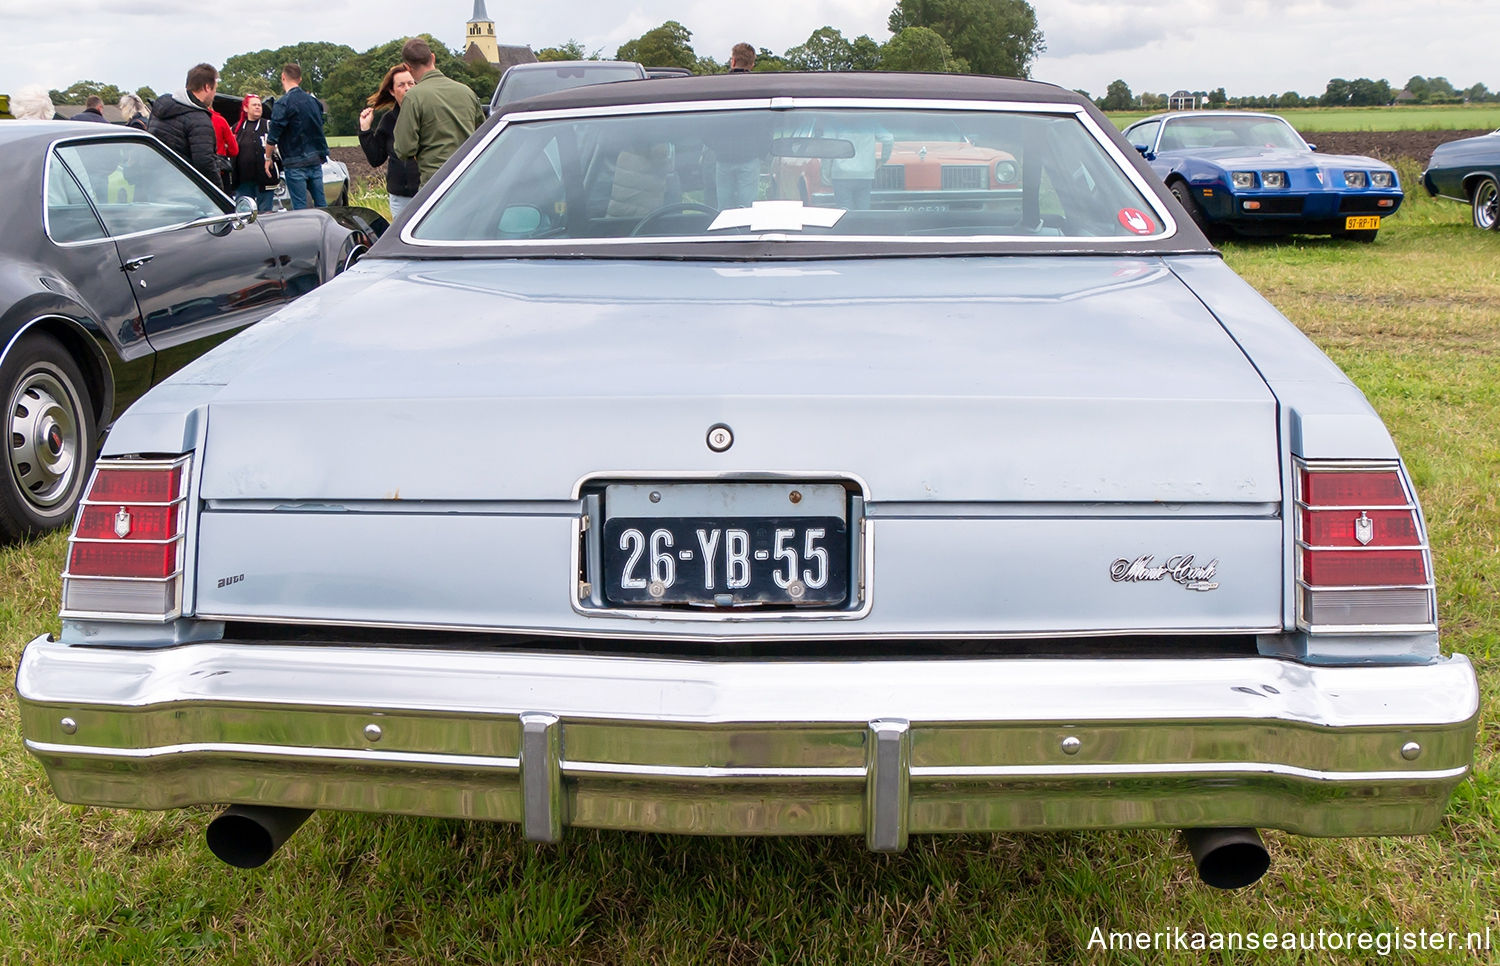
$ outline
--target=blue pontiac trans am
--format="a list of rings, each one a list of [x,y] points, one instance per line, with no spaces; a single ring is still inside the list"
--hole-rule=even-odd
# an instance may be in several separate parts
[[[1325,234],[1367,242],[1374,241],[1384,217],[1396,213],[1404,197],[1395,169],[1370,157],[1319,154],[1281,116],[1239,111],[1203,111],[1155,115],[1126,128],[1125,137],[1143,155],[1201,229],[1226,228],[1243,235]]]

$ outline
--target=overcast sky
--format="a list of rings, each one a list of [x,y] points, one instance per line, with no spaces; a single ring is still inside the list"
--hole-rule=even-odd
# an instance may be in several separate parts
[[[1225,87],[1231,95],[1275,93],[1321,94],[1330,76],[1386,78],[1398,89],[1412,74],[1445,76],[1459,88],[1478,82],[1500,89],[1500,3],[1484,0],[1042,0],[1033,0],[1049,48],[1034,66],[1033,77],[1101,96],[1109,82],[1122,77],[1135,92]],[[400,36],[427,31],[458,48],[474,0],[257,0],[227,4],[180,0],[0,0],[0,92],[12,92],[30,82],[59,90],[82,78],[163,92],[180,87],[187,68],[204,59],[219,66],[234,54],[304,41],[338,41],[360,51]],[[485,0],[502,42],[544,47],[574,39],[611,57],[618,44],[673,18],[691,29],[696,52],[723,61],[738,40],[781,53],[827,23],[851,38],[864,32],[884,43],[891,0],[760,0],[752,4],[714,0],[564,0],[548,3]]]

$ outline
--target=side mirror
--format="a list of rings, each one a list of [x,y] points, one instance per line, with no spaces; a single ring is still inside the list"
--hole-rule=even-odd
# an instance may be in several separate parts
[[[514,205],[504,208],[499,221],[499,231],[506,236],[529,236],[539,228],[542,222],[542,216],[539,209],[530,205]]]
[[[1317,145],[1312,143],[1308,143],[1308,147],[1310,151],[1317,151]]]
[[[233,223],[233,227],[237,230],[257,221],[258,213],[255,198],[242,196],[236,199],[235,212],[236,218]]]
[[[1143,144],[1134,144],[1132,145],[1141,156],[1148,161],[1154,159],[1155,155],[1150,150],[1149,145]]]

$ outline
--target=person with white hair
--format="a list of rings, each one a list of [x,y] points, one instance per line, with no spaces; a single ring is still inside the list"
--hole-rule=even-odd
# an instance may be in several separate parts
[[[117,106],[121,113],[124,125],[143,131],[148,129],[147,122],[150,116],[149,110],[140,96],[134,93],[124,93],[119,100]]]
[[[16,119],[53,120],[56,112],[46,88],[40,85],[27,85],[11,96],[11,112]]]

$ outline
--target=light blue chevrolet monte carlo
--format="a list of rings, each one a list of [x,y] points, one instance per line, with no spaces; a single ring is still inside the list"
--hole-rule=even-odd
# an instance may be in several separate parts
[[[1085,99],[1052,86],[976,76],[770,74],[623,82],[524,100],[489,120],[358,265],[155,387],[113,426],[68,545],[60,636],[33,640],[17,671],[24,739],[64,801],[144,810],[227,803],[206,834],[217,855],[241,867],[263,863],[316,808],[514,821],[530,841],[557,842],[571,826],[710,835],[863,835],[872,850],[898,851],[912,834],[994,830],[1180,827],[1204,881],[1225,888],[1253,883],[1270,862],[1257,827],[1328,837],[1429,831],[1471,766],[1479,694],[1469,661],[1440,653],[1431,555],[1417,496],[1390,436],[1357,388],[1287,320],[1230,271],[1135,151]],[[922,151],[921,130],[943,130],[945,150]]]

